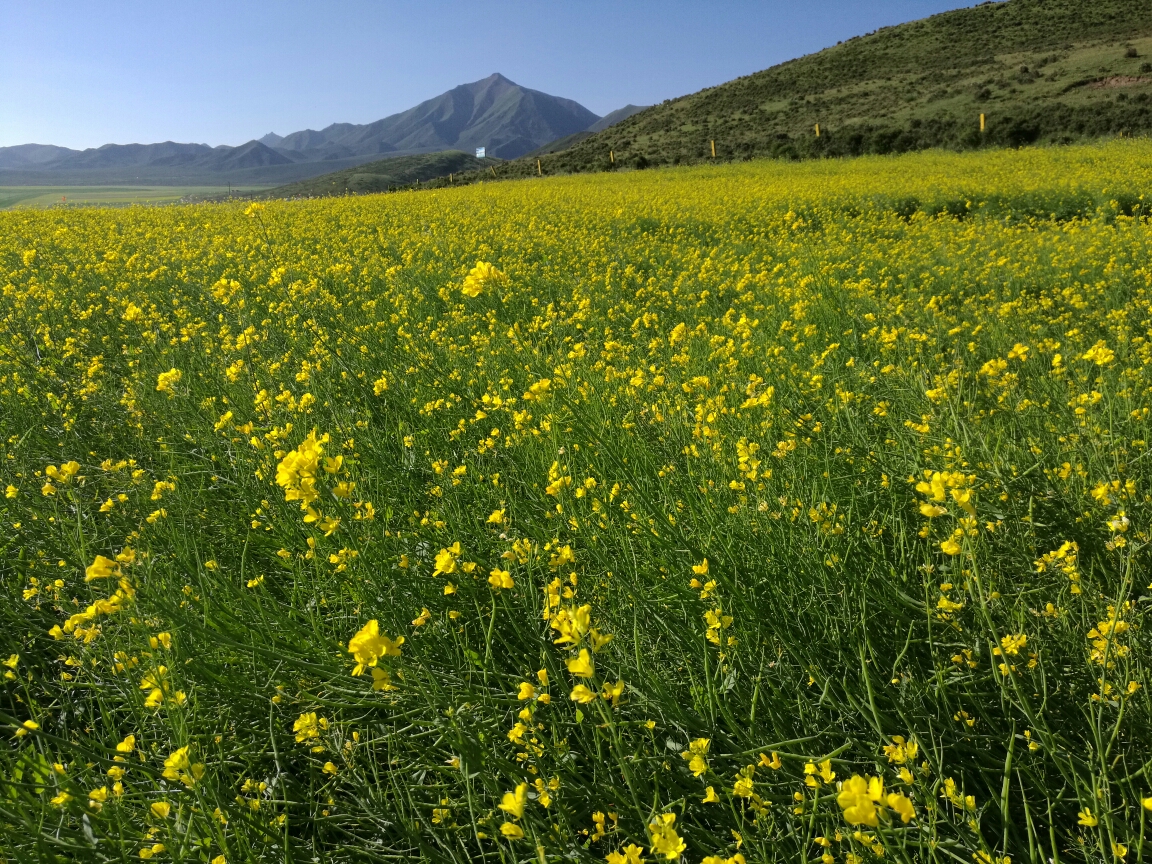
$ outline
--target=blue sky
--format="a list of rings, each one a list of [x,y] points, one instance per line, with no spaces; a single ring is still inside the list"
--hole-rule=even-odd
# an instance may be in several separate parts
[[[948,0],[822,0],[813,3],[776,0],[568,0],[562,3],[539,0],[323,0],[142,2],[135,0],[1,0],[0,32],[6,35],[0,61],[0,146],[33,142],[81,148],[105,144],[173,140],[236,145],[272,130],[282,134],[337,122],[369,122],[410,107],[455,86],[498,71],[522,85],[578,101],[600,115],[629,103],[649,104],[711,86],[874,29],[973,3]]]

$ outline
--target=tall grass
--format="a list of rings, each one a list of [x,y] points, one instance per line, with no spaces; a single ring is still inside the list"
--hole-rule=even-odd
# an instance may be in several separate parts
[[[10,657],[0,695],[0,849],[14,860],[346,861],[848,861],[1141,861],[1152,793],[1145,631],[1152,278],[1144,203],[1150,147],[1137,143],[1030,153],[911,157],[817,166],[750,165],[550,181],[300,204],[1,214],[3,467],[0,658]]]

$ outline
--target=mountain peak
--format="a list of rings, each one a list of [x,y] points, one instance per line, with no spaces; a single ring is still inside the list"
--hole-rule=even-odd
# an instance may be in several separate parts
[[[496,71],[484,79],[459,85],[408,110],[365,125],[336,123],[318,131],[309,129],[293,133],[270,146],[305,162],[393,154],[424,153],[453,149],[469,151],[483,146],[491,156],[504,159],[516,158],[548,142],[588,128],[601,118],[576,102],[525,88]]]
[[[522,87],[496,71],[482,80],[460,85],[403,112],[367,124],[333,123],[320,130],[306,129],[283,136],[272,132],[236,147],[176,143],[108,145],[81,153],[60,148],[0,148],[0,170],[7,179],[17,172],[50,172],[79,177],[115,176],[118,180],[160,176],[181,178],[202,177],[215,184],[224,175],[243,176],[250,181],[261,177],[294,180],[392,156],[485,148],[488,154],[502,159],[514,159],[546,143],[588,128],[601,118],[576,102]]]
[[[501,92],[511,90],[528,89],[523,88],[500,73],[496,72],[480,80],[460,85],[453,91],[465,91],[471,93],[482,93],[494,91]]]

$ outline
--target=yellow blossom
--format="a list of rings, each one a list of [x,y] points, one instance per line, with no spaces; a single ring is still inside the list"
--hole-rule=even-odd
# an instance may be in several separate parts
[[[40,728],[38,722],[31,720],[25,720],[13,735],[18,738],[23,737],[28,734],[29,731],[35,731]]]
[[[85,581],[88,582],[98,579],[105,578],[118,578],[120,575],[120,567],[116,562],[102,555],[97,555],[93,563],[86,568],[85,573]]]
[[[772,752],[770,759],[766,754],[762,753],[759,755],[760,764],[773,770],[778,770],[783,766],[778,753]]]
[[[610,852],[606,857],[607,864],[644,864],[645,860],[642,856],[645,848],[634,844],[630,844],[620,851]]]
[[[327,730],[329,724],[326,718],[318,716],[316,712],[304,712],[294,721],[293,728],[296,742],[300,743],[319,738],[321,732]]]
[[[940,545],[941,551],[950,556],[955,556],[961,554],[962,548],[955,538],[951,537],[941,542]]]
[[[678,834],[675,829],[676,814],[672,813],[665,813],[655,819],[649,826],[652,853],[656,855],[662,855],[669,861],[677,860],[686,848],[686,843]]]
[[[878,825],[878,813],[875,804],[884,798],[883,782],[877,777],[864,778],[858,775],[854,775],[843,784],[837,798],[837,803],[844,812],[845,821],[852,825],[864,825],[874,827]]]
[[[386,656],[400,656],[400,647],[404,642],[404,636],[392,640],[380,631],[378,621],[373,618],[350,639],[347,652],[352,654],[357,663],[352,673],[355,676],[362,675],[366,668],[376,666],[379,660]]]
[[[519,819],[523,816],[527,797],[528,783],[521,783],[516,787],[514,791],[504,793],[503,797],[498,808],[507,813],[515,819]]]
[[[459,542],[455,542],[448,548],[441,549],[435,558],[433,575],[449,575],[456,572],[458,568],[458,560],[461,553],[461,547]]]
[[[572,690],[570,694],[570,699],[581,704],[587,704],[597,700],[597,693],[583,684],[577,684]]]
[[[1021,649],[1027,644],[1027,636],[1022,633],[1017,635],[1007,635],[1001,638],[1001,648],[1006,655],[1017,655]]]
[[[513,579],[508,571],[497,568],[491,571],[487,582],[495,589],[509,589],[513,588],[515,584]]]
[[[581,649],[577,657],[566,661],[567,668],[570,673],[579,677],[590,677],[594,675],[595,671],[594,664],[587,649]]]
[[[182,373],[180,369],[172,368],[166,372],[163,372],[158,375],[155,389],[159,392],[165,392],[171,399],[175,392],[176,385],[182,380]]]
[[[477,297],[490,285],[505,281],[508,277],[489,262],[479,261],[467,275],[460,290],[463,295],[472,298]]]
[[[889,793],[886,798],[887,803],[890,808],[897,813],[903,823],[909,823],[915,816],[915,811],[911,800],[902,793]]]
[[[681,753],[681,757],[689,761],[689,769],[695,777],[701,776],[708,768],[706,758],[710,745],[710,739],[704,738],[698,738],[691,741],[687,749]]]

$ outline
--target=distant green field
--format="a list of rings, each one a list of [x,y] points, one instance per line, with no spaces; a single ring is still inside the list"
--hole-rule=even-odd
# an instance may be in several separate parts
[[[216,195],[230,191],[227,186],[0,186],[0,209],[10,209],[16,207],[34,207],[80,205],[101,205],[152,204],[174,202],[186,196],[199,196]]]

